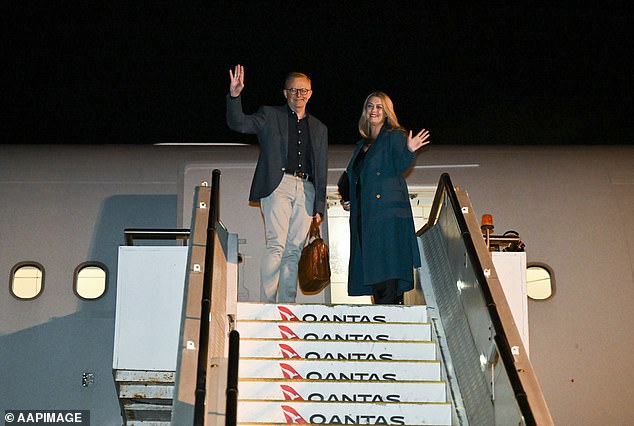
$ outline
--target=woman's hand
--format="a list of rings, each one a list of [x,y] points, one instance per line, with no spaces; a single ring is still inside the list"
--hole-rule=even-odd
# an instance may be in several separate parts
[[[420,148],[430,143],[428,139],[430,135],[426,129],[422,129],[417,135],[413,136],[411,129],[407,138],[407,147],[410,152],[414,152]]]

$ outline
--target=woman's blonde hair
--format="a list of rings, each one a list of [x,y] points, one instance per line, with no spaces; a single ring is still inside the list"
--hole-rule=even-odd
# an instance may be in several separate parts
[[[358,126],[360,134],[365,138],[370,138],[371,133],[370,130],[370,125],[366,117],[366,108],[371,97],[378,97],[382,100],[383,108],[386,118],[386,125],[389,130],[398,130],[405,133],[406,131],[399,123],[395,113],[393,104],[389,96],[383,92],[379,91],[375,91],[367,96],[364,102],[362,111]]]

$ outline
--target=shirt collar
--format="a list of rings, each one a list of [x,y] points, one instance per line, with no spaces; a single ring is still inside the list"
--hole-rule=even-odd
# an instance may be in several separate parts
[[[297,117],[297,113],[291,109],[289,105],[287,103],[286,105],[287,111],[289,115],[290,116]],[[304,118],[303,116],[302,120],[309,117],[309,113],[307,108],[305,111]]]

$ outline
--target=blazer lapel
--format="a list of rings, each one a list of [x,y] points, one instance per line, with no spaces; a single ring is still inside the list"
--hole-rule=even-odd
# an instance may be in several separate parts
[[[318,127],[316,121],[313,117],[309,115],[308,117],[309,121],[310,142],[313,159],[313,166],[316,167],[316,162],[319,157],[318,156],[317,147],[318,149],[317,136],[316,130]]]
[[[279,134],[282,136],[280,149],[283,161],[285,164],[287,159],[288,151],[288,113],[287,108],[289,108],[285,105],[280,108],[278,118]]]

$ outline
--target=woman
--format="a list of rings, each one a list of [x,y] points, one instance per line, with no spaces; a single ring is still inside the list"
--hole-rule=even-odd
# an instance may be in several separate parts
[[[366,98],[359,123],[359,131],[362,137],[358,143],[344,175],[339,184],[345,207],[350,208],[350,232],[351,236],[348,291],[349,296],[372,295],[374,304],[402,304],[404,292],[413,289],[413,268],[421,265],[406,181],[403,175],[413,165],[416,150],[429,143],[429,132],[424,129],[414,136],[410,130],[408,134],[399,124],[390,98],[384,92],[374,92]]]

